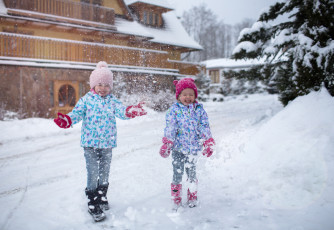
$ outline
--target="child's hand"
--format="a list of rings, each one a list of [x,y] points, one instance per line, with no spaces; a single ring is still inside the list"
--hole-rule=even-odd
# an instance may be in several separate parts
[[[173,146],[173,142],[169,140],[165,137],[162,140],[163,144],[161,148],[160,149],[160,154],[163,158],[167,158],[170,154],[172,146]]]
[[[65,129],[70,127],[72,123],[71,118],[67,115],[61,113],[57,113],[58,116],[55,120],[54,118],[54,122],[61,128],[64,128]]]
[[[145,102],[141,102],[137,105],[130,106],[126,108],[126,116],[130,118],[133,118],[137,116],[142,116],[147,114],[147,113],[142,107],[142,106],[144,103]]]
[[[203,155],[209,157],[213,154],[213,147],[215,144],[215,142],[213,138],[209,138],[211,139],[206,140],[203,145],[204,146]]]

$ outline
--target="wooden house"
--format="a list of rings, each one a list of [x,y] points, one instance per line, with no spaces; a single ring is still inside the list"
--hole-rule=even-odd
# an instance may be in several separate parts
[[[241,93],[258,92],[262,92],[265,86],[261,85],[255,81],[249,81],[244,79],[240,80],[233,78],[229,73],[230,71],[237,72],[242,70],[246,71],[257,65],[262,65],[265,63],[264,60],[260,59],[234,60],[236,59],[220,58],[222,59],[217,59],[207,60],[201,63],[205,66],[206,75],[210,77],[211,82],[210,87],[210,93],[221,93],[225,95],[229,95]]]
[[[225,58],[220,58],[222,59],[217,59],[207,60],[201,63],[205,66],[206,74],[206,75],[210,77],[211,83],[211,88],[219,87],[221,84],[230,79],[230,77],[226,75],[226,72],[233,70],[231,71],[245,70],[249,69],[255,65],[263,64],[263,62],[264,61],[255,59],[249,60],[237,60]]]
[[[201,50],[201,46],[188,35],[171,7],[163,0],[144,0],[140,1],[132,0],[0,0],[0,109],[19,112],[27,117],[53,117],[56,112],[68,113],[78,100],[82,96],[89,90],[89,75],[99,61],[106,61],[110,69],[114,74],[114,95],[123,90],[131,94],[138,94],[152,96],[160,90],[173,89],[172,81],[177,78],[192,77],[199,73],[199,65],[181,61],[181,54]]]

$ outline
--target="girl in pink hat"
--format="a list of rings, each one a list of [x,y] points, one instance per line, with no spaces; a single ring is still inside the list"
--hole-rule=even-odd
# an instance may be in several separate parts
[[[200,151],[203,155],[209,157],[213,154],[213,147],[215,144],[211,134],[208,117],[202,105],[196,101],[197,95],[197,88],[192,78],[185,78],[179,81],[174,80],[174,84],[176,87],[176,99],[179,100],[170,107],[166,114],[166,126],[164,132],[164,136],[162,140],[163,144],[160,150],[160,155],[165,158],[169,156],[172,152],[173,178],[171,185],[171,193],[173,206],[173,210],[176,211],[182,204],[182,177],[185,169],[188,183],[187,196],[187,205],[194,208],[197,204],[197,187],[198,181],[196,175],[196,166],[197,156]]]
[[[61,128],[68,128],[72,125],[82,121],[81,138],[81,145],[84,149],[84,155],[86,160],[87,178],[87,185],[85,192],[88,199],[88,211],[93,217],[95,221],[101,221],[106,217],[103,211],[109,209],[107,194],[109,183],[109,174],[112,155],[112,149],[116,147],[117,136],[116,125],[116,117],[124,120],[147,114],[142,107],[142,102],[137,105],[126,107],[111,94],[113,83],[113,74],[108,68],[106,62],[98,62],[96,69],[90,74],[90,86],[91,90],[79,100],[72,111],[66,115],[59,113],[57,118],[53,121]]]

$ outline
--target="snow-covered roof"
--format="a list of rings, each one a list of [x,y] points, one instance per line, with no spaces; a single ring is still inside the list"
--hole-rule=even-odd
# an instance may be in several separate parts
[[[150,27],[146,29],[155,36],[154,37],[151,41],[153,42],[173,45],[201,50],[202,46],[197,43],[193,38],[191,38],[184,28],[180,21],[177,17],[174,11],[173,11],[162,14],[163,19],[165,23],[165,29],[153,28]]]
[[[207,60],[203,62],[207,69],[222,68],[237,68],[248,67],[253,65],[257,65],[264,64],[264,62],[261,58],[260,60],[256,59],[238,60],[231,59],[225,58],[220,58],[222,59],[217,59]]]
[[[141,2],[147,4],[163,7],[169,9],[175,9],[165,0],[124,0],[124,2],[128,5],[130,5],[137,2]]]
[[[149,38],[153,38],[153,34],[149,33],[145,28],[145,27],[136,21],[131,21],[121,18],[116,17],[115,20],[115,25],[117,29],[117,32],[120,33],[138,36],[148,37]]]
[[[172,11],[162,14],[162,16],[165,24],[165,28],[157,28],[147,27],[135,21],[130,21],[120,18],[116,18],[115,24],[118,32],[128,34],[147,37],[152,38],[150,41],[152,42],[188,48],[197,50],[201,50],[202,48],[194,39],[190,37],[186,31],[177,17],[174,11]]]
[[[197,50],[201,50],[202,48],[194,39],[190,37],[186,31],[177,17],[174,11],[172,11],[162,14],[163,19],[165,24],[165,28],[152,28],[141,24],[136,21],[131,21],[121,18],[115,17],[115,25],[118,30],[113,32],[118,33],[146,37],[152,42],[182,47]],[[0,14],[7,15],[7,10],[3,3],[3,0],[0,0]],[[83,28],[92,29],[92,27],[79,26]],[[68,23],[65,25],[71,26],[72,24]],[[159,2],[164,2],[162,1],[156,1]],[[65,23],[60,23],[63,25]]]

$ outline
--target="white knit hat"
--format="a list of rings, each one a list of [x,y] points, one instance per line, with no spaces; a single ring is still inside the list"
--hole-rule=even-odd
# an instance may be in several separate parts
[[[97,65],[96,69],[93,71],[92,72],[90,76],[90,88],[92,89],[97,85],[101,83],[104,84],[109,84],[111,89],[112,89],[113,83],[113,76],[112,72],[108,69],[107,63],[103,61],[100,61]]]

